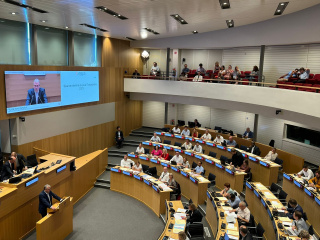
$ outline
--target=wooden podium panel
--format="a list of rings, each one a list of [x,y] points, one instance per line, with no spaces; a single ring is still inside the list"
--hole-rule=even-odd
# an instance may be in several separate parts
[[[36,228],[37,240],[50,240],[65,239],[69,234],[73,232],[73,205],[72,198],[68,197],[62,202],[54,205],[59,207],[56,212],[49,213],[49,214],[40,220],[36,224]]]

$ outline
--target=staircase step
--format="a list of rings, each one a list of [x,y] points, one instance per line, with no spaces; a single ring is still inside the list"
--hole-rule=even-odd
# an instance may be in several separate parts
[[[123,144],[124,143],[133,143],[138,145],[140,142],[141,141],[133,140],[124,140]]]
[[[166,224],[166,221],[165,214],[160,214],[160,216],[161,220],[165,223],[163,224]]]
[[[116,157],[123,158],[126,153],[118,153],[120,154],[114,153],[108,153],[108,156],[111,157]]]
[[[118,154],[123,154],[123,155],[127,154],[127,151],[120,150],[114,149],[116,150],[110,150],[109,149],[108,154],[112,153],[113,155],[113,153]]]
[[[106,189],[110,189],[110,184],[103,183],[99,183],[97,181],[94,185],[94,187],[102,188]]]
[[[132,136],[143,137],[150,138],[154,135],[153,134],[139,133],[131,133],[128,135]]]
[[[96,182],[99,183],[103,183],[110,184],[110,180],[104,179],[97,179]]]
[[[137,147],[139,145],[139,141],[138,143],[131,143],[123,142],[123,146],[130,146]]]
[[[199,209],[203,216],[204,215],[205,216],[206,215],[206,211],[204,207],[200,205],[198,205],[198,207]]]
[[[114,167],[119,165],[120,164],[108,163],[108,167]]]

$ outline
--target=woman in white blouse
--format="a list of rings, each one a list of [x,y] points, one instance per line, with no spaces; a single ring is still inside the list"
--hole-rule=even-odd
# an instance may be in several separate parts
[[[186,158],[184,156],[182,166],[185,168],[190,168],[190,165]]]
[[[269,152],[265,157],[266,160],[275,161],[276,157],[277,159],[278,154],[276,152],[276,148],[272,148],[271,152],[270,150]]]
[[[134,171],[143,172],[142,167],[142,166],[138,160],[133,166],[132,169]]]
[[[142,143],[139,143],[139,145],[136,150],[137,153],[140,154],[144,154],[145,152],[144,148],[142,147]]]

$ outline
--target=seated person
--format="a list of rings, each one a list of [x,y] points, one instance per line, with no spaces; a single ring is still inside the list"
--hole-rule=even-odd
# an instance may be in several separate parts
[[[285,212],[288,218],[293,219],[293,213],[296,211],[298,211],[302,213],[303,215],[303,210],[301,206],[299,205],[298,204],[296,200],[294,199],[289,199],[287,208],[285,207],[281,208],[286,211]]]
[[[224,197],[228,197],[232,194],[234,194],[234,191],[231,189],[230,184],[231,183],[225,183],[224,185],[224,189],[219,193]]]
[[[297,211],[296,210],[293,214],[293,219],[294,219],[292,223],[292,229],[295,233],[296,234],[298,235],[302,230],[308,230],[309,228],[306,223],[304,219],[301,217],[303,216],[301,212]]]
[[[190,136],[190,131],[187,126],[185,126],[181,133],[181,135],[186,136]]]
[[[181,81],[186,80],[187,80],[189,72],[190,72],[190,70],[187,66],[187,64],[184,64],[184,68],[183,68],[181,73],[180,76],[179,80],[183,80]]]
[[[182,165],[183,161],[183,158],[178,151],[176,153],[175,151],[175,156],[172,157],[170,161],[170,162],[174,161],[178,164],[176,165]]]
[[[139,154],[144,154],[145,152],[144,147],[143,149],[142,143],[139,143],[139,145],[136,150],[136,153]]]
[[[172,129],[172,133],[175,134],[180,134],[181,132],[181,131],[178,124],[173,128]]]
[[[232,67],[233,66],[229,65],[227,71],[226,69],[226,74],[224,75],[224,79],[228,80],[232,79],[233,71]]]
[[[171,173],[169,173],[169,179],[167,183],[168,186],[174,190],[177,188],[177,184],[173,177],[173,174]]]
[[[232,157],[230,165],[232,165],[236,168],[242,166],[243,162],[244,162],[244,158],[242,154],[243,153],[241,153],[235,149],[233,148],[231,151]]]
[[[206,73],[206,71],[203,67],[203,65],[201,62],[199,65],[199,69],[198,67],[197,72],[201,72],[199,73],[204,74]]]
[[[301,70],[300,71],[299,80],[293,81],[293,83],[304,83],[307,81],[305,80],[309,78],[310,70],[311,69],[306,68],[308,69],[304,69],[303,67],[299,69]]]
[[[164,166],[163,171],[160,176],[158,180],[163,182],[166,183],[168,182],[169,178],[169,174],[166,166],[165,168]]]
[[[237,81],[231,83],[238,84],[239,81],[237,80],[240,80],[241,72],[239,68],[237,67],[239,66],[236,66],[232,74],[232,79]]]
[[[265,157],[265,159],[271,161],[275,161],[275,160],[278,156],[278,154],[276,152],[276,148],[272,148],[270,152],[269,150],[269,152]]]
[[[242,238],[240,239],[245,240],[253,240],[253,238],[247,227],[245,225],[241,225],[240,228],[240,235]]]
[[[196,144],[193,149],[194,152],[199,153],[203,153],[202,150],[202,146],[198,143],[200,142],[196,142]]]
[[[190,139],[186,139],[186,142],[181,146],[183,147],[187,150],[191,150],[192,149],[192,145],[189,140]]]
[[[233,193],[231,193],[228,202],[233,209],[235,209],[239,207],[239,203],[241,202],[240,198]]]
[[[300,236],[301,240],[314,240],[313,236],[311,236],[307,230],[301,230],[298,236],[299,238]]]
[[[182,166],[185,168],[190,168],[190,165],[188,161],[186,160],[188,159],[184,157],[183,160]]]
[[[229,140],[226,141],[227,146],[230,147],[235,147],[237,144],[235,140],[234,140],[232,136],[231,137],[230,135]]]
[[[222,144],[220,143],[224,142],[224,139],[219,133],[214,140],[213,142],[217,144]]]
[[[208,141],[211,141],[211,134],[210,134],[208,129],[206,129],[205,134],[204,133],[201,137],[201,139]]]
[[[320,170],[319,170],[315,172],[315,177],[309,180],[308,182],[310,187],[316,188],[319,189],[320,187]]]
[[[196,118],[194,121],[195,127],[201,127],[201,125]]]
[[[165,160],[169,160],[169,156],[170,157],[168,153],[167,154],[167,149],[163,149],[161,157],[161,159]]]
[[[214,73],[217,74],[218,73],[220,69],[220,65],[218,61],[216,61],[215,64],[214,69]]]
[[[223,64],[220,68],[218,75],[218,78],[223,79],[224,79],[224,77],[226,74],[225,66]]]
[[[2,167],[1,175],[0,176],[2,177],[1,181],[7,180],[14,176],[16,172],[14,169],[14,162],[15,160],[13,158],[9,157],[9,160],[5,162],[3,166]]]
[[[199,210],[198,211],[195,205],[196,204],[191,203],[189,206],[189,210],[187,216],[187,224],[190,223],[188,224],[192,223],[191,224],[195,222],[201,222],[202,220],[202,216]]]
[[[180,231],[178,234],[178,240],[189,240],[189,239],[184,231]]]
[[[298,177],[303,179],[307,181],[308,181],[313,178],[314,178],[314,174],[313,174],[312,170],[309,169],[307,164],[304,164],[303,169],[299,172],[297,173]]]
[[[249,126],[244,133],[243,136],[245,138],[253,138],[253,133],[250,129]]]
[[[203,175],[204,173],[204,168],[202,166],[202,162],[200,161],[199,160],[198,165],[193,171],[198,174]]]
[[[131,170],[131,168],[134,164],[134,160],[133,162],[130,158],[129,160],[127,155],[124,155],[124,159],[121,160],[120,166],[126,168],[130,168]]]
[[[255,76],[256,78],[259,74],[259,69],[256,65],[252,68],[254,69],[251,71],[249,79],[251,80],[255,79]]]
[[[132,73],[132,78],[137,78],[135,79],[140,78],[140,74],[136,68],[133,74]]]
[[[138,160],[132,167],[133,172],[134,171],[143,172],[142,166]]]
[[[153,156],[160,157],[162,155],[162,151],[157,144],[152,151],[151,153]]]
[[[193,127],[192,136],[194,138],[198,138],[198,132],[195,127],[194,129]]]
[[[246,159],[242,162],[244,163],[239,167],[236,169],[239,171],[247,173],[250,172],[251,168],[250,169],[248,159]]]
[[[261,152],[259,147],[257,147],[254,141],[252,141],[251,146],[250,148],[247,148],[247,152],[254,154],[258,156],[260,156]]]
[[[245,225],[243,224],[249,223],[250,219],[250,211],[247,207],[245,201],[244,203],[243,201],[239,203],[239,207],[236,209],[231,210],[228,212],[237,212],[237,217],[240,225]]]
[[[150,140],[152,142],[156,142],[160,143],[161,141],[160,137],[156,135],[158,134],[156,133],[154,133],[154,134]]]
[[[157,64],[157,62],[154,62],[153,65],[152,69],[151,67],[150,75],[153,76],[159,76],[160,74],[160,69]]]
[[[290,71],[286,74],[280,77],[279,80],[284,81],[284,80],[288,80],[290,78],[297,78],[298,76],[299,69],[295,68],[297,69]]]
[[[29,89],[27,95],[26,104],[24,105],[29,106],[27,105],[41,104],[48,103],[48,102],[45,90],[44,88],[40,88],[40,83],[39,79],[35,79],[33,83],[33,88]]]
[[[203,78],[200,71],[199,70],[193,79],[193,82],[200,82],[204,79]]]

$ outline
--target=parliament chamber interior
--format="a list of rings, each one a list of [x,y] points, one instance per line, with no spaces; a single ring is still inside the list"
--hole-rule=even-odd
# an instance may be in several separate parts
[[[224,240],[232,239],[297,240],[318,240],[320,236],[320,124],[320,25],[320,4],[318,0],[263,1],[251,0],[139,0],[94,0],[67,1],[47,0],[0,0],[0,240],[85,240],[89,239],[136,240]]]

